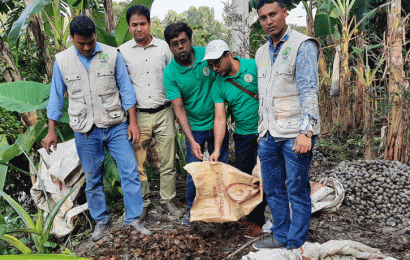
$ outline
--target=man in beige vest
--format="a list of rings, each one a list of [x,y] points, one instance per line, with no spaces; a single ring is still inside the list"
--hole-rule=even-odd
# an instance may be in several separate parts
[[[143,219],[147,216],[150,203],[149,197],[150,192],[147,175],[144,166],[147,156],[147,151],[150,147],[150,143],[154,141],[159,158],[160,180],[160,202],[168,211],[172,215],[178,217],[182,217],[182,211],[177,209],[172,201],[176,194],[176,174],[175,161],[176,147],[175,139],[176,135],[174,114],[165,93],[163,81],[163,72],[165,68],[171,61],[173,56],[165,41],[153,37],[150,33],[150,12],[148,8],[140,5],[134,5],[127,10],[126,16],[129,30],[134,38],[120,46],[119,49],[124,58],[136,95],[138,112],[137,113],[138,124],[141,130],[141,139],[134,145],[136,158],[137,158],[142,190],[144,201],[144,207],[141,219]]]
[[[74,46],[56,55],[47,114],[49,121],[49,131],[42,144],[49,153],[52,144],[57,150],[57,137],[55,132],[56,122],[61,118],[65,91],[69,96],[69,105],[68,110],[70,125],[74,132],[77,151],[86,176],[86,194],[89,211],[97,224],[91,240],[96,241],[102,238],[105,231],[111,222],[106,202],[103,181],[105,146],[116,161],[121,180],[126,214],[124,224],[132,226],[146,236],[152,233],[142,225],[139,218],[142,212],[142,197],[140,181],[138,175],[138,167],[136,162],[132,143],[138,142],[140,133],[135,114],[135,93],[128,75],[124,61],[122,57],[115,48],[97,42],[94,22],[86,16],[76,16],[70,24],[70,34]],[[125,110],[129,112],[130,124],[127,124]]]
[[[263,186],[267,196],[267,201],[273,217],[272,237],[257,242],[252,246],[257,249],[286,247],[288,249],[300,248],[307,240],[311,211],[310,188],[308,172],[312,158],[312,148],[315,142],[315,138],[320,131],[318,104],[318,81],[317,64],[320,45],[316,40],[291,29],[286,23],[287,10],[284,6],[282,0],[259,0],[257,8],[260,23],[263,29],[270,37],[267,43],[258,49],[255,58],[258,70],[259,108],[259,121],[258,130],[260,138],[258,152],[260,158]],[[292,218],[290,218],[289,201],[291,204]]]

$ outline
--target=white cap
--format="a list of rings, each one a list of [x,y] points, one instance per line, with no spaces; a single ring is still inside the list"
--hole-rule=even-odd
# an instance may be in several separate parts
[[[225,41],[221,40],[214,40],[210,42],[209,42],[207,46],[206,47],[205,55],[203,59],[204,60],[211,60],[220,58],[225,51],[229,51],[229,47],[228,45]]]

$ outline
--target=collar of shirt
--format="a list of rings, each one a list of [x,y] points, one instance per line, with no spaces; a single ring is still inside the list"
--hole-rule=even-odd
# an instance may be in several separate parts
[[[92,54],[88,59],[81,54],[79,52],[76,48],[77,47],[73,46],[75,51],[75,52],[80,59],[91,60],[94,56],[97,53],[102,52],[102,48],[100,46],[98,42],[97,42],[93,53]]]
[[[177,67],[179,71],[180,70],[181,73],[184,73],[191,69],[196,67],[202,61],[203,57],[196,52],[196,48],[194,47],[192,47],[192,52],[194,56],[194,62],[193,66],[184,66],[175,61],[175,57],[173,61],[174,62],[176,63],[176,69]]]
[[[289,25],[287,25],[287,29],[285,33],[276,45],[276,48],[273,44],[273,41],[271,36],[269,39],[269,50],[271,61],[271,65],[273,65],[281,48],[281,47],[285,41],[287,41],[289,37],[289,35],[292,30]]]
[[[134,39],[132,47],[134,48],[137,47],[142,48],[146,48],[158,46],[158,39],[154,37],[151,35],[150,35],[152,38],[151,42],[145,47],[142,46],[138,44],[135,40],[134,38],[133,41]]]

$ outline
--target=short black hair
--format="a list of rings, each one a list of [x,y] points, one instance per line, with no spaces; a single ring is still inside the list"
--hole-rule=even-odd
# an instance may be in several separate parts
[[[192,30],[190,26],[183,22],[179,22],[177,23],[173,23],[167,26],[164,31],[164,37],[167,43],[170,44],[170,41],[173,39],[178,37],[178,36],[181,32],[185,32],[189,39],[190,41],[192,38]]]
[[[131,16],[135,14],[137,15],[141,15],[145,16],[149,24],[150,22],[150,11],[147,7],[140,5],[133,5],[127,10],[126,15],[127,24],[129,25]]]
[[[70,35],[73,36],[76,34],[81,36],[88,37],[92,36],[92,34],[96,32],[95,25],[93,21],[87,16],[83,15],[78,16],[74,17],[70,24]]]
[[[282,9],[284,8],[283,0],[259,0],[259,1],[256,8],[257,10],[258,11],[263,5],[271,3],[277,2]]]

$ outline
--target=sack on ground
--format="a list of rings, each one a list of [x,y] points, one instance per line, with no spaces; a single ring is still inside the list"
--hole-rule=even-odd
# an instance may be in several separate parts
[[[224,163],[218,162],[193,162],[184,167],[192,177],[196,187],[196,196],[191,209],[191,221],[222,222],[236,221],[250,213],[263,199],[263,194],[259,162],[253,171],[253,175],[249,175],[241,171],[234,167]]]
[[[75,145],[74,139],[71,140],[58,145],[58,150],[48,155],[44,147],[38,150],[41,156],[39,166],[38,172],[46,190],[45,194],[38,179],[30,191],[32,199],[38,208],[44,210],[44,219],[50,212],[50,210],[45,196],[49,199],[51,209],[78,183],[85,178],[83,169],[82,169]],[[53,222],[53,226],[50,233],[58,237],[62,237],[67,235],[74,229],[73,220],[82,212],[88,210],[88,203],[74,207],[75,201],[81,187],[78,187],[65,201],[60,208]]]
[[[343,201],[345,196],[345,192],[343,186],[337,179],[332,177],[323,179],[318,183],[316,182],[311,182],[311,193],[312,213],[316,212],[320,210],[327,212],[333,212],[339,209],[340,206]]]
[[[309,260],[349,260],[366,259],[370,260],[372,259],[397,260],[397,259],[385,256],[378,249],[372,248],[361,243],[349,240],[332,240],[323,244],[306,242],[300,249],[287,250],[283,248],[279,249],[264,249],[257,252],[251,252],[247,255],[243,256],[241,260]]]

